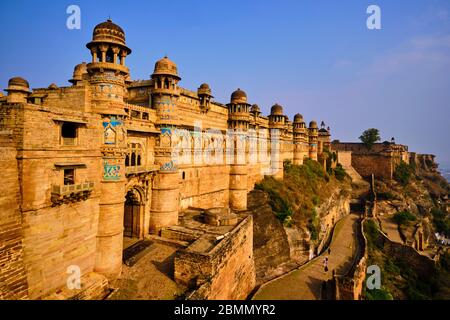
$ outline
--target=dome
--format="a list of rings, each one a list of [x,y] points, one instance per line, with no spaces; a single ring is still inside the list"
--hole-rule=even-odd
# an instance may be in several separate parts
[[[94,28],[93,33],[93,40],[86,46],[90,49],[93,44],[100,43],[112,43],[117,44],[125,48],[129,54],[132,53],[130,49],[126,47],[125,32],[121,27],[111,21],[109,18],[108,20],[99,24]]]
[[[309,128],[316,129],[318,128],[317,122],[315,121],[311,121],[309,125]]]
[[[272,105],[271,111],[271,115],[284,115],[283,108],[281,105],[277,104],[276,103],[273,107]]]
[[[232,93],[231,98],[231,103],[234,104],[242,104],[240,103],[246,104],[247,102],[247,94],[242,90],[238,88],[237,90]]]
[[[202,83],[198,89],[198,93],[199,97],[201,95],[207,95],[212,97],[211,93],[212,93],[210,88],[208,84],[204,83],[203,84]]]
[[[28,81],[23,78],[19,77],[13,77],[15,78],[11,78],[8,82],[8,89],[5,90],[7,91],[18,91],[29,92],[29,85]]]
[[[256,104],[254,104],[251,108],[251,112],[256,113],[260,113],[261,111],[258,105]]]
[[[29,88],[29,84],[28,81],[23,78],[19,77],[13,77],[15,78],[11,78],[8,83],[8,86],[21,86],[27,88]]]
[[[164,58],[156,62],[154,71],[153,75],[170,75],[175,77],[179,79],[177,65],[166,56]]]
[[[84,74],[87,74],[87,67],[86,62],[83,62],[83,63],[76,65],[74,69],[73,75],[73,79],[71,80],[69,80],[69,82],[74,83],[82,80]]]
[[[300,123],[304,122],[303,116],[300,114],[296,114],[294,117],[294,123]]]
[[[54,83],[53,83],[49,85],[48,89],[54,90],[58,89],[58,86]]]
[[[93,35],[93,41],[100,41],[109,40],[116,41],[124,45],[125,45],[125,33],[121,27],[116,24],[112,22],[113,21],[109,19],[105,22],[103,22],[99,24],[94,28]]]

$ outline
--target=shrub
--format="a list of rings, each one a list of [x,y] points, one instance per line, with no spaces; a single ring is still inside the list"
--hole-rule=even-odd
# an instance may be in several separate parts
[[[394,300],[392,294],[386,289],[385,288],[370,290],[365,287],[364,293],[366,300]]]
[[[394,174],[394,179],[401,184],[405,186],[408,184],[413,174],[413,170],[411,166],[406,163],[402,161],[396,168]]]
[[[376,249],[374,248],[382,249],[383,247],[383,243],[379,235],[379,231],[378,227],[375,222],[376,221],[370,220],[369,220],[365,222],[364,227],[364,232],[366,236],[369,248],[370,249]]]
[[[389,192],[377,192],[377,199],[380,200],[395,200],[399,198],[393,194],[392,193],[388,191]]]
[[[309,220],[308,229],[310,231],[311,235],[311,240],[317,240],[319,237],[319,233],[320,223],[316,209],[313,209],[311,216],[311,219]]]
[[[345,170],[342,166],[341,164],[338,164],[334,170],[334,174],[337,180],[342,181],[340,182],[344,181],[345,178],[347,174],[346,174]]]
[[[405,211],[401,212],[399,212],[394,215],[394,221],[399,225],[406,225],[408,222],[417,220],[416,216],[409,212]]]
[[[279,191],[280,182],[271,177],[266,177],[263,182],[255,185],[255,189],[264,191],[269,194],[269,203],[272,209],[279,220],[284,223],[288,217],[291,217],[293,213],[290,203],[283,197],[281,195]]]

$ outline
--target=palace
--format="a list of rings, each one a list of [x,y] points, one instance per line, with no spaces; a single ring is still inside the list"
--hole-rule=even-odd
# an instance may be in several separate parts
[[[5,95],[0,94],[0,165],[2,176],[0,191],[0,299],[40,299],[55,293],[66,284],[68,265],[80,266],[82,276],[98,279],[100,283],[116,278],[121,272],[124,243],[130,239],[143,239],[151,235],[160,237],[176,234],[186,240],[187,230],[181,231],[182,212],[195,208],[208,211],[206,220],[212,226],[230,226],[219,239],[234,235],[251,251],[251,218],[243,214],[247,207],[247,193],[267,174],[282,179],[284,160],[301,165],[306,157],[323,163],[330,146],[330,130],[312,120],[308,127],[299,113],[291,122],[279,104],[275,104],[267,117],[263,116],[258,105],[249,103],[248,95],[240,88],[233,92],[228,105],[213,101],[213,92],[207,83],[192,91],[178,86],[181,79],[175,63],[165,57],[157,61],[150,79],[133,81],[125,61],[132,52],[127,46],[123,29],[109,20],[94,27],[92,41],[87,44],[92,60],[75,66],[70,86],[62,87],[52,84],[47,88],[32,89],[25,79],[18,77],[10,79]],[[187,283],[192,280],[187,273],[196,268],[191,266],[183,271],[176,265],[175,276]],[[194,235],[190,234],[190,243],[197,243],[207,233],[199,227]],[[252,253],[246,255],[241,262],[245,267],[248,259],[248,278],[252,279]],[[224,254],[226,246],[209,250],[208,259]],[[232,289],[221,297],[243,298],[239,295]],[[205,152],[215,157],[216,161],[205,161]],[[239,233],[240,227],[249,230],[245,238]]]

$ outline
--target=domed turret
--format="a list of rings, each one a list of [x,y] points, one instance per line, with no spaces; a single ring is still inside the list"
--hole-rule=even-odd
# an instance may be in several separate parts
[[[114,23],[110,19],[105,22],[100,23],[94,28],[92,41],[85,46],[91,51],[92,59],[92,63],[87,65],[87,69],[92,70],[106,69],[120,72],[126,76],[129,72],[128,68],[125,67],[125,58],[132,52],[126,45],[125,34],[122,28]]]
[[[152,76],[152,77],[162,75],[166,75],[171,76],[178,79],[178,80],[182,80],[181,79],[178,74],[178,72],[177,65],[166,56],[164,58],[156,62],[154,72]]]
[[[131,49],[127,48],[126,46],[125,33],[121,27],[111,21],[109,18],[108,20],[99,24],[94,28],[93,33],[93,41],[86,45],[90,49],[96,44],[106,43],[115,44],[119,45],[122,48],[127,50],[127,54],[131,54]]]
[[[201,84],[197,91],[199,96],[207,96],[212,97],[212,91],[208,84],[204,83],[202,84]]]
[[[238,129],[246,131],[248,130],[251,116],[250,113],[250,105],[247,101],[247,95],[242,89],[238,89],[232,93],[231,97],[230,102],[227,106],[228,106],[229,116],[228,122],[229,128],[234,129]]]
[[[177,105],[180,92],[178,85],[178,83],[181,79],[178,74],[177,65],[166,56],[155,63],[154,71],[151,77],[153,81],[152,94],[152,107],[157,110],[158,121],[157,122],[160,126],[167,125],[177,125],[178,123]]]
[[[318,126],[316,121],[311,121],[309,125],[309,155],[310,159],[317,161],[318,145]]]
[[[303,116],[300,114],[296,114],[294,117],[294,123],[300,123],[304,122]]]
[[[11,78],[8,82],[8,88],[4,91],[8,92],[8,102],[13,103],[24,103],[26,102],[26,98],[30,92],[29,84],[28,81],[23,78],[19,77],[13,77],[15,78]]]
[[[316,121],[311,121],[309,125],[309,128],[312,129],[318,129],[318,126]]]
[[[260,107],[256,104],[254,104],[251,108],[251,112],[254,113],[259,113],[261,112]]]
[[[210,107],[210,103],[212,96],[212,92],[208,84],[204,83],[199,86],[197,93],[199,97],[200,101],[200,108],[204,111],[206,112],[209,111]]]
[[[247,94],[242,90],[238,88],[237,90],[232,93],[231,98],[230,100],[231,104],[247,104]]]
[[[298,165],[302,165],[304,161],[309,155],[309,150],[308,131],[306,127],[306,124],[302,115],[297,113],[294,117],[293,131],[294,153],[294,164]]]
[[[283,129],[285,124],[288,118],[284,115],[284,111],[282,106],[277,103],[276,104],[272,106],[270,115],[269,116],[269,124],[271,128]]]
[[[69,82],[75,85],[80,81],[84,80],[83,79],[83,76],[88,73],[87,70],[87,66],[86,62],[83,62],[83,63],[76,65],[74,69],[73,76],[73,77]]]
[[[277,103],[273,107],[272,105],[271,111],[271,115],[276,115],[283,116],[284,114],[283,107]]]
[[[13,77],[15,78],[11,78],[8,82],[8,89],[6,90],[7,92],[12,91],[16,91],[29,92],[29,85],[28,81],[21,77]]]
[[[93,35],[93,41],[100,42],[104,41],[111,42],[115,42],[120,44],[125,45],[125,33],[121,27],[111,21],[109,18],[107,21],[99,24],[94,28]]]

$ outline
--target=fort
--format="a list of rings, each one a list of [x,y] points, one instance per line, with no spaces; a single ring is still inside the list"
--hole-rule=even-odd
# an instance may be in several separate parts
[[[245,299],[255,286],[255,268],[253,254],[253,218],[247,209],[247,195],[266,174],[283,179],[283,164],[286,160],[299,165],[309,158],[325,165],[331,151],[337,152],[339,161],[347,168],[355,168],[362,177],[374,174],[391,179],[396,163],[410,160],[407,147],[394,144],[376,145],[373,151],[364,150],[361,144],[331,143],[330,129],[312,120],[308,126],[300,113],[291,122],[279,103],[272,106],[270,116],[263,116],[258,105],[249,103],[248,95],[241,89],[236,90],[227,104],[216,102],[209,84],[201,84],[197,90],[189,90],[178,86],[181,80],[176,64],[167,57],[157,61],[149,80],[132,80],[125,61],[132,52],[127,46],[123,29],[109,20],[94,27],[92,41],[87,44],[92,62],[76,65],[68,87],[51,86],[31,90],[28,82],[19,76],[9,80],[6,96],[0,95],[0,167],[2,171],[0,190],[0,299],[101,299],[106,295],[109,282],[120,276],[124,249],[145,238],[176,242],[181,248],[175,257],[174,276],[177,283],[197,288],[192,297],[200,299]],[[66,290],[67,268],[75,265],[81,269],[83,289],[76,293]],[[416,155],[413,161],[424,161]]]
[[[220,277],[222,267],[234,263],[223,258],[236,259],[245,254],[248,264],[242,264],[239,274],[248,284],[248,288],[230,288],[219,297],[226,298],[243,298],[251,291],[254,278],[252,255],[251,216],[245,216],[247,194],[266,173],[282,178],[283,161],[288,159],[300,165],[304,158],[318,159],[329,146],[331,133],[323,126],[320,131],[315,120],[307,127],[301,115],[296,115],[292,123],[284,113],[282,106],[275,104],[268,117],[262,116],[259,106],[250,104],[246,93],[238,88],[226,105],[214,101],[211,88],[203,83],[195,92],[179,86],[180,77],[175,63],[165,57],[157,61],[150,80],[132,81],[125,61],[132,51],[126,45],[125,34],[122,28],[108,20],[95,27],[92,41],[87,44],[92,60],[75,66],[70,87],[59,87],[53,84],[46,88],[31,90],[27,81],[19,77],[11,79],[6,90],[8,95],[0,98],[0,143],[2,150],[1,166],[3,174],[0,203],[1,211],[1,234],[0,261],[7,260],[0,273],[2,298],[45,298],[65,286],[66,270],[71,265],[80,266],[83,277],[114,279],[121,273],[123,247],[150,234],[184,241],[191,245],[177,260],[175,273],[181,282],[199,281],[198,275],[190,275],[196,263],[200,274]],[[227,214],[204,223],[190,223],[183,212],[190,208],[229,208],[238,215]],[[222,235],[221,241],[214,240],[214,234]],[[205,153],[217,160],[208,162]]]

